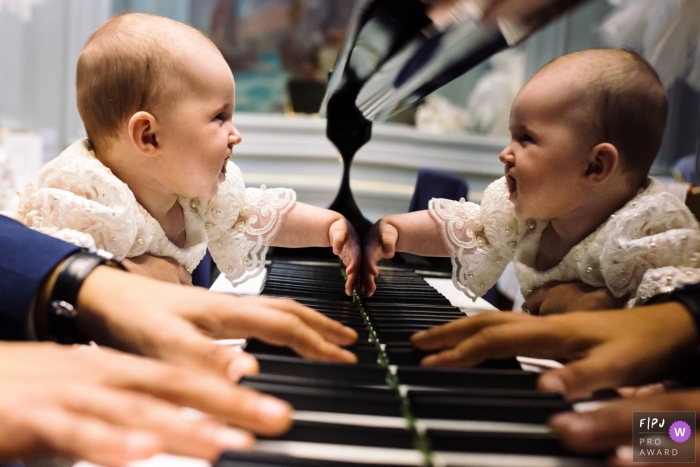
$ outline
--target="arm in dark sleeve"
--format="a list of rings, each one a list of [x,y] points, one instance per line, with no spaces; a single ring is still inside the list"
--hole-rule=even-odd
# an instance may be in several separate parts
[[[44,278],[65,258],[80,248],[76,246],[34,231],[16,221],[0,214],[0,340],[20,340],[25,338],[26,322],[32,301]]]

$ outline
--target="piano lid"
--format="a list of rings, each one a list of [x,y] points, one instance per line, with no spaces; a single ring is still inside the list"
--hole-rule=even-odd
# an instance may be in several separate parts
[[[340,92],[355,95],[355,105],[364,118],[371,121],[382,121],[415,103],[501,50],[517,44],[561,13],[574,7],[585,0],[553,0],[525,18],[515,19],[499,19],[494,25],[484,25],[478,21],[484,8],[491,0],[356,0],[355,10],[325,94],[320,113],[325,117],[331,97]]]

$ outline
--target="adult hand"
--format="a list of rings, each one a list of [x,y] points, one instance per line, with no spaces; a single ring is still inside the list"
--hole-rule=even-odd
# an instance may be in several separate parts
[[[376,264],[382,259],[388,259],[394,257],[396,250],[396,245],[398,238],[398,230],[384,219],[381,219],[372,226],[364,240],[361,282],[361,286],[368,296],[372,296],[376,289],[374,278],[379,275],[379,270]]]
[[[355,230],[348,220],[344,218],[331,223],[328,233],[330,243],[333,249],[333,253],[341,259],[346,269],[347,281],[346,279],[345,291],[348,296],[351,296],[357,280],[357,276],[361,260],[361,249],[359,239]]]
[[[173,258],[167,257],[157,257],[145,254],[137,257],[123,259],[122,262],[128,271],[134,273],[163,281],[186,285],[192,285],[192,275]]]
[[[637,308],[589,313],[579,312],[543,317],[536,317],[515,313],[488,313],[455,321],[414,335],[412,341],[416,347],[426,350],[448,349],[425,358],[421,364],[428,366],[474,366],[489,358],[504,358],[518,356],[563,360],[568,363],[562,368],[546,372],[539,379],[539,388],[561,393],[571,400],[582,398],[599,389],[623,385],[637,385],[660,380],[694,353],[699,342],[692,316],[677,302],[668,302],[663,304]]]
[[[601,310],[618,309],[623,307],[629,297],[616,298],[606,287],[598,288],[590,286],[582,282],[551,282],[532,292],[526,297],[525,302],[531,314],[538,315],[544,315],[574,311]]]
[[[536,11],[540,8],[554,1],[562,1],[560,0],[491,0],[486,2],[482,12],[482,22],[494,22],[498,18],[521,18],[530,14]]]
[[[629,445],[632,439],[633,411],[700,411],[700,390],[674,392],[642,397],[637,397],[613,402],[598,410],[578,413],[565,413],[554,416],[549,424],[553,431],[559,435],[564,443],[569,449],[579,452],[604,452],[612,450],[617,446]],[[614,465],[634,465],[630,454],[629,458],[619,458],[615,460]],[[696,436],[696,459],[700,462],[700,443]],[[644,465],[659,465],[645,463]]]
[[[68,348],[52,344],[17,344],[1,343],[0,351],[0,459],[38,457],[49,453],[86,460],[106,466],[120,466],[131,460],[146,458],[159,452],[213,459],[225,449],[248,449],[254,441],[248,430],[267,435],[279,434],[290,426],[291,407],[286,403],[246,388],[233,386],[225,379],[204,371],[196,371],[108,350]],[[213,417],[196,420],[183,417],[182,406],[195,408]],[[228,428],[225,423],[230,423],[241,428]]]
[[[83,334],[99,344],[192,367],[205,367],[236,380],[241,374],[257,371],[257,362],[248,355],[214,343],[212,339],[241,338],[255,337],[274,345],[287,345],[304,357],[339,362],[356,362],[356,356],[338,346],[352,344],[358,336],[354,331],[292,300],[261,297],[242,297],[213,293],[197,287],[184,287],[133,275],[107,267],[97,267],[85,280],[78,297],[78,327]]]

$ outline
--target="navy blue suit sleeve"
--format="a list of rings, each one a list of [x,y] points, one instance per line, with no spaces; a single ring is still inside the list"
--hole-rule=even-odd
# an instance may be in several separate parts
[[[0,215],[0,340],[20,340],[25,338],[25,326],[31,303],[38,288],[45,277],[64,259],[72,253],[80,249],[79,247],[37,232],[8,217]]]

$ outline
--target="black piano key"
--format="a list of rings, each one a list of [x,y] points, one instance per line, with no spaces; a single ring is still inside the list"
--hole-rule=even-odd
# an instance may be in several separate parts
[[[345,381],[360,385],[384,385],[386,378],[386,370],[380,365],[359,364],[355,365],[321,362],[314,362],[291,357],[279,357],[263,355],[257,355],[261,373],[308,377],[314,379]]]
[[[561,445],[557,438],[553,434],[543,433],[500,433],[466,432],[429,429],[427,435],[431,441],[432,450],[437,451],[481,453],[517,454],[551,456],[562,456],[571,455]]]
[[[278,384],[255,381],[250,379],[244,379],[240,384],[257,390],[289,402],[297,410],[324,412],[401,417],[400,400],[396,393],[379,391],[373,392],[359,391],[354,388],[339,389]]]
[[[549,399],[509,399],[478,397],[467,397],[449,394],[441,395],[423,395],[419,393],[412,393],[409,397],[414,415],[418,418],[434,419],[467,420],[502,422],[511,422],[533,424],[545,424],[550,417],[557,413],[571,410],[571,405],[563,400]]]
[[[212,467],[396,467],[396,464],[358,463],[354,463],[313,459],[294,457],[276,454],[259,452],[233,451],[226,451],[222,455]]]
[[[323,379],[324,380],[297,376],[282,375],[274,374],[258,374],[246,375],[241,378],[241,385],[243,382],[260,383],[264,383],[305,387],[345,390],[351,389],[356,392],[362,394],[381,394],[396,395],[396,390],[386,386],[358,386],[352,382]]]
[[[535,390],[539,374],[518,370],[474,369],[445,369],[400,367],[396,370],[398,379],[402,384],[432,387],[481,388],[510,389]]]
[[[503,389],[485,388],[446,388],[438,389],[417,387],[419,388],[412,388],[407,391],[407,395],[410,399],[414,394],[419,394],[425,396],[442,397],[454,395],[461,397],[493,398],[500,399],[523,399],[546,400],[562,400],[562,396],[557,393],[534,390]],[[256,377],[259,375],[252,375]]]
[[[277,346],[265,343],[256,339],[249,339],[245,348],[246,352],[255,355],[267,355],[291,357],[297,357],[301,358],[292,348]],[[349,351],[356,355],[359,363],[378,364],[378,352],[375,345],[368,342],[366,343],[362,342],[346,348]]]
[[[295,421],[290,430],[276,439],[287,441],[295,441],[363,446],[411,449],[412,445],[412,434],[408,429],[348,425],[305,421]]]

